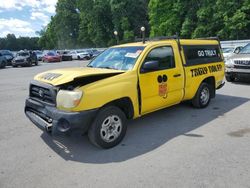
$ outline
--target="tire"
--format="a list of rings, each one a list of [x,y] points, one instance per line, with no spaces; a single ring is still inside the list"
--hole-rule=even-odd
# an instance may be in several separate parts
[[[2,64],[2,66],[0,68],[4,68],[3,69],[6,67],[7,63],[7,62],[3,61]]]
[[[35,64],[35,66],[38,66],[38,61],[36,61]]]
[[[230,75],[226,75],[225,77],[228,82],[234,82],[235,81],[235,77],[234,76],[229,74]]]
[[[125,136],[127,128],[126,123],[127,118],[126,117],[123,111],[117,107],[113,106],[107,106],[109,107],[105,107],[99,111],[96,117],[88,131],[88,136],[91,143],[98,147],[104,148],[107,149],[111,148],[119,144]]]
[[[80,60],[81,59],[80,56],[77,56],[77,59]]]
[[[208,106],[209,104],[210,103],[212,90],[209,84],[203,82],[200,86],[195,96],[192,100],[192,105],[197,108],[204,108]]]
[[[32,65],[32,61],[30,60],[27,65],[29,67],[33,66]]]

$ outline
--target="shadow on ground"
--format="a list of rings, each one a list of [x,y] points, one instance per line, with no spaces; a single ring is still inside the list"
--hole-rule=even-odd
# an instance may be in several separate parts
[[[231,84],[242,85],[250,85],[250,76],[249,78],[245,77],[246,78],[239,78],[235,81],[230,83],[233,83]]]
[[[195,109],[186,104],[182,104],[156,112],[128,123],[128,131],[122,143],[116,147],[108,150],[102,150],[91,145],[88,140],[87,135],[83,136],[80,134],[74,133],[70,136],[52,137],[46,133],[42,133],[41,137],[45,142],[45,143],[64,159],[74,161],[85,163],[95,163],[100,164],[104,163],[119,162],[125,161],[138,156],[142,155],[155,149],[166,143],[172,139],[179,136],[195,137],[197,139],[202,139],[207,135],[199,135],[191,133],[190,132],[204,125],[209,122],[221,117],[226,113],[249,101],[250,99],[230,96],[222,95],[217,95],[216,99],[213,100],[208,108],[204,109]]]

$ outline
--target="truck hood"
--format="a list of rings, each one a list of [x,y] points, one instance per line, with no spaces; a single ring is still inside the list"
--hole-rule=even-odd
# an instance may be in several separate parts
[[[15,60],[24,60],[30,56],[18,56],[13,59]]]
[[[229,57],[231,58],[228,59],[237,60],[250,60],[250,54],[235,54]]]
[[[101,78],[100,79],[105,77],[102,76],[110,77],[119,74],[124,73],[124,71],[118,70],[109,69],[97,68],[90,68],[86,67],[82,68],[78,67],[80,68],[68,68],[55,70],[51,70],[46,72],[41,73],[35,76],[35,80],[46,83],[56,86],[68,83],[78,79],[82,79],[84,80],[85,78],[98,76]]]

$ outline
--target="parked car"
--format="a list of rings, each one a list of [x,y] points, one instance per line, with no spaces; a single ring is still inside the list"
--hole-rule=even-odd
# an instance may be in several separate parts
[[[93,52],[92,57],[93,58],[94,58],[101,54],[103,51],[97,50]]]
[[[87,53],[89,52],[82,50],[83,51],[78,50],[80,51],[75,50],[73,51],[71,51],[70,54],[72,55],[72,59],[78,60],[85,59],[89,60],[91,57],[90,53]]]
[[[32,66],[34,63],[34,65],[38,65],[38,62],[37,57],[35,52],[29,51],[19,51],[16,55],[16,56],[12,61],[12,65],[13,67],[22,66]]]
[[[0,68],[5,68],[5,67],[7,64],[7,60],[5,56],[0,53]]]
[[[61,62],[61,56],[55,52],[53,51],[49,51],[51,52],[46,53],[42,60],[44,62]]]
[[[235,47],[226,47],[222,48],[224,58],[226,59],[230,57],[231,55],[239,53],[240,51],[243,47],[241,46],[237,46]]]
[[[35,51],[38,61],[42,61],[42,59],[44,55],[42,51]]]
[[[226,80],[230,82],[233,82],[240,78],[243,78],[250,79],[250,43],[243,48],[241,50],[238,54],[235,54],[231,56],[227,59],[225,64],[226,66]]]
[[[64,50],[66,51],[58,51],[58,52],[61,56],[62,61],[72,61],[72,54],[71,56],[70,51]]]
[[[4,57],[5,55],[5,57],[7,61],[7,65],[11,65],[11,63],[14,58],[14,56],[12,52],[8,50],[0,50],[0,52]]]

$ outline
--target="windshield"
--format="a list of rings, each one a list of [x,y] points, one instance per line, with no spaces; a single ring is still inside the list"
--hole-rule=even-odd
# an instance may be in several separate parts
[[[48,52],[47,55],[50,56],[55,56],[57,55],[53,52]]]
[[[250,54],[250,44],[246,45],[244,48],[243,47],[239,53],[242,54]]]
[[[29,56],[29,53],[23,52],[19,53],[18,52],[17,56]]]
[[[232,53],[234,50],[234,48],[224,48],[222,49],[223,53]]]
[[[103,68],[121,70],[131,70],[134,66],[136,61],[140,55],[144,48],[145,47],[122,47],[118,48],[110,48],[105,51],[101,54],[89,64],[88,67]]]

